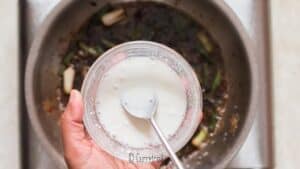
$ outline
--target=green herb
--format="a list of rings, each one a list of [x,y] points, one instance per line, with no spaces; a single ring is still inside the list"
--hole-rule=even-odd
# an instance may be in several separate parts
[[[67,66],[71,63],[71,61],[75,54],[73,53],[75,52],[69,52],[63,59],[63,63],[66,67]]]
[[[212,112],[209,116],[208,114],[208,128],[210,131],[214,131],[214,130],[216,127],[216,125],[218,121],[218,116],[216,112]]]
[[[221,72],[219,69],[216,74],[211,87],[211,91],[212,93],[220,86],[222,78],[221,75],[222,77]]]
[[[104,45],[108,48],[112,48],[112,47],[116,46],[116,44],[108,40],[103,38],[102,40],[101,38],[101,41],[103,44]]]
[[[208,64],[204,62],[205,63],[203,63],[200,65],[195,66],[193,67],[199,80],[201,85],[204,88],[202,89],[207,89],[211,86],[207,85],[209,84],[209,69]]]
[[[206,62],[212,64],[213,62],[207,51],[206,51],[201,43],[200,42],[197,46],[196,44],[196,48],[197,50],[200,54],[204,60]]]
[[[96,51],[97,50],[89,46],[83,42],[79,42],[79,47],[84,51],[89,54],[90,54],[94,56],[98,56],[100,54]]]
[[[61,64],[60,69],[59,67],[58,74],[59,76],[63,76],[63,73],[66,68],[66,65]]]
[[[207,53],[208,52],[209,53],[213,51],[213,46],[209,39],[205,33],[206,32],[199,32],[197,35],[198,40],[199,40],[205,49]]]
[[[104,51],[102,47],[100,46],[96,46],[95,48],[96,52],[97,50],[98,56],[102,54]]]

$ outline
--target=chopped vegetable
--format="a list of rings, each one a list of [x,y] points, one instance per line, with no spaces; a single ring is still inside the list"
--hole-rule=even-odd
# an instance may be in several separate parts
[[[58,74],[59,76],[63,76],[63,72],[65,71],[66,67],[64,64],[61,64],[60,69],[59,67]]]
[[[48,113],[51,113],[54,109],[55,104],[52,100],[48,99],[47,99],[43,101],[42,104],[43,110]]]
[[[202,127],[198,134],[193,138],[192,143],[194,146],[199,147],[200,147],[203,142],[207,137],[208,135],[208,131],[207,127]]]
[[[199,32],[197,35],[197,37],[203,46],[204,46],[205,50],[209,53],[213,51],[213,46],[206,34],[203,32]]]
[[[212,112],[208,117],[208,128],[210,131],[214,131],[215,128],[218,121],[218,117],[219,118],[217,114],[217,112]]]
[[[83,50],[79,49],[81,50],[78,50],[77,54],[82,57],[85,57],[86,55],[86,54]]]
[[[101,21],[102,16],[106,14],[107,13],[112,10],[112,6],[108,5],[103,6],[98,12],[97,12],[95,16],[97,16],[97,18],[100,18]]]
[[[240,116],[236,113],[232,115],[230,119],[230,128],[229,132],[232,134],[234,134],[238,127],[239,117]]]
[[[64,65],[68,66],[71,62],[71,61],[74,56],[75,55],[73,51],[71,52],[70,52],[64,57],[63,61]]]
[[[73,65],[70,66],[64,71],[63,76],[64,92],[67,94],[69,94],[71,91],[73,87],[73,84],[75,76],[75,71],[73,67]]]
[[[98,55],[101,55],[104,51],[102,47],[98,46],[96,46],[95,49],[97,51]]]
[[[102,23],[106,26],[111,26],[116,23],[120,21],[125,18],[125,13],[124,9],[120,8],[122,9],[117,9],[108,13],[103,15],[101,19],[102,19]]]
[[[201,43],[198,44],[200,45],[196,45],[196,48],[197,50],[203,58],[207,63],[214,63],[214,62],[210,57],[207,51],[206,51]]]
[[[99,56],[99,54],[96,49],[95,49],[91,47],[90,47],[84,43],[83,42],[79,42],[79,46],[81,49],[87,53],[88,53],[94,56]]]
[[[81,70],[81,74],[83,78],[84,78],[88,71],[90,67],[88,66],[83,66]]]
[[[217,71],[216,75],[215,76],[214,80],[212,84],[211,91],[213,92],[220,86],[222,78],[221,75],[221,71]]]
[[[116,44],[106,39],[101,39],[101,41],[103,44],[104,45],[109,48],[111,48],[115,46],[116,46]]]

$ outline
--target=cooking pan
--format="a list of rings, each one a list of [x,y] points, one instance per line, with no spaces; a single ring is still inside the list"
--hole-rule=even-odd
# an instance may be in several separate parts
[[[164,3],[184,12],[191,16],[208,30],[211,35],[217,42],[221,48],[226,73],[228,77],[228,82],[229,98],[223,122],[224,125],[219,133],[214,136],[215,143],[207,146],[204,150],[193,158],[186,161],[191,168],[214,169],[225,168],[244,142],[252,125],[256,109],[257,98],[259,94],[257,83],[258,81],[258,73],[256,67],[256,59],[252,56],[256,53],[251,49],[251,42],[248,38],[241,24],[233,12],[223,1],[217,0],[151,0],[160,3]],[[65,52],[72,35],[77,32],[80,28],[87,20],[91,16],[104,5],[108,3],[118,3],[137,2],[133,0],[85,0],[81,1],[67,0],[62,0],[55,8],[47,18],[36,35],[33,43],[31,47],[26,67],[25,88],[26,103],[31,122],[44,147],[51,155],[55,160],[60,168],[67,168],[64,161],[59,126],[59,122],[60,112],[50,114],[43,111],[42,105],[43,100],[55,97],[56,88],[61,81],[57,75],[59,71],[59,67],[61,60],[61,54]],[[238,130],[233,134],[227,134],[230,127],[230,118],[232,113],[238,113],[239,117]],[[196,159],[201,157],[200,163]]]

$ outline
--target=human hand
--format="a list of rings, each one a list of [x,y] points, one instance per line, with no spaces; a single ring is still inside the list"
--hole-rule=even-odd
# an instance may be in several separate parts
[[[143,164],[135,164],[115,158],[107,153],[94,143],[85,130],[83,123],[83,102],[81,94],[76,90],[72,90],[70,97],[69,102],[64,113],[61,118],[61,127],[63,142],[65,159],[69,168],[70,169],[154,169],[159,168],[159,163]]]

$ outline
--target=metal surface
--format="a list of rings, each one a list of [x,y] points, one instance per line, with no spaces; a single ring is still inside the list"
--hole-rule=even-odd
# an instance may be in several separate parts
[[[178,169],[184,169],[184,168],[181,161],[179,159],[169,144],[167,140],[164,136],[161,130],[158,126],[155,120],[154,121],[154,117],[153,118],[152,116],[150,120],[151,124],[155,130],[159,137],[161,141],[164,145],[169,154],[170,160],[171,158],[173,162]]]
[[[152,93],[150,99],[144,101],[147,101],[148,105],[146,104],[144,112],[137,111],[131,104],[130,106],[130,102],[131,101],[127,100],[126,96],[121,98],[121,104],[124,110],[134,117],[144,119],[145,121],[145,123],[150,122],[156,133],[163,144],[165,148],[168,152],[170,157],[178,169],[184,169],[181,162],[177,156],[174,151],[171,147],[166,138],[163,134],[161,130],[157,124],[154,118],[156,116],[154,116],[157,110],[158,104],[158,100],[156,96]],[[148,101],[151,100],[151,102]]]
[[[257,56],[255,56],[259,65],[258,69],[261,74],[260,79],[260,87],[268,90],[261,90],[264,91],[259,98],[257,109],[259,117],[257,120],[249,138],[247,142],[233,162],[230,166],[232,168],[264,168],[270,166],[269,146],[270,148],[269,125],[268,120],[269,116],[268,114],[270,110],[268,106],[270,101],[268,97],[269,96],[268,81],[268,67],[267,62],[269,58],[267,56],[267,51],[264,45],[267,45],[267,36],[263,36],[266,30],[265,20],[262,20],[264,15],[263,10],[266,10],[266,4],[261,1],[255,1],[247,0],[248,4],[248,7],[240,8],[235,8],[241,11],[237,11],[239,16],[244,16],[240,19],[247,18],[250,24],[244,23],[249,32],[252,36],[252,40],[258,42],[256,47],[259,52]],[[25,40],[23,44],[24,49],[23,57],[25,57],[28,51],[28,48],[32,42],[33,34],[36,32],[39,25],[46,15],[58,1],[50,0],[28,0],[23,2],[22,8],[23,10],[23,20],[24,26],[23,37]],[[30,154],[26,154],[27,167],[35,169],[48,167],[51,168],[58,168],[58,166],[53,166],[58,163],[52,160],[52,157],[46,152],[44,147],[41,145],[40,141],[32,130],[30,126],[26,126],[28,131],[25,140],[28,140],[24,152]],[[229,1],[233,7],[240,2],[237,1]],[[260,24],[254,24],[250,21],[255,21]],[[242,9],[249,9],[247,10],[240,10]],[[245,11],[249,12],[247,15]]]

